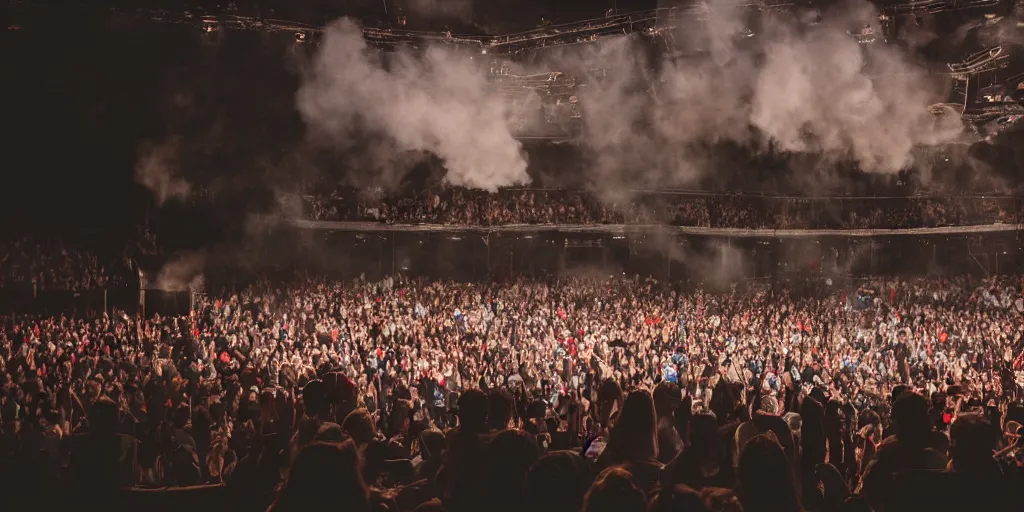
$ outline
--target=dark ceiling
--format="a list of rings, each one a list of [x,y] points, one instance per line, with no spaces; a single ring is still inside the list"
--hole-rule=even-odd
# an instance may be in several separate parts
[[[77,8],[55,1],[32,6],[4,4],[7,29],[0,34],[0,48],[7,62],[0,69],[0,92],[8,102],[0,123],[5,135],[0,138],[5,184],[0,195],[0,215],[13,222],[42,224],[135,222],[147,204],[146,193],[134,184],[133,174],[141,146],[151,143],[179,143],[180,167],[191,173],[190,180],[233,191],[240,202],[265,194],[270,187],[306,178],[312,173],[335,175],[344,171],[301,149],[304,131],[293,104],[298,82],[295,57],[287,40],[269,45],[266,34],[247,33],[225,38],[223,44],[212,49],[194,28],[154,23],[111,30],[98,29],[110,12],[95,5]],[[600,0],[587,2],[559,0],[387,0],[388,14],[406,13],[411,28],[452,28],[499,34],[534,27],[544,18],[557,22],[602,15],[607,8],[638,9],[658,7],[657,0]],[[236,3],[239,14],[247,12],[310,23],[322,23],[343,14],[361,18],[365,23],[390,23],[380,0],[242,0]],[[142,7],[218,12],[218,2],[194,2],[189,5],[140,0],[117,1],[116,9],[129,11]],[[1024,152],[1014,147],[988,148],[992,159],[1006,160],[1009,175],[1024,167]],[[732,187],[751,184],[758,176],[722,176],[718,185]]]

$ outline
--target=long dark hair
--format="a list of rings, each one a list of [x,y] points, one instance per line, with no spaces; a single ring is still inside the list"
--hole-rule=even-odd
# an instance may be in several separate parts
[[[759,434],[746,444],[739,458],[739,465],[737,471],[738,491],[741,503],[745,512],[771,511],[776,512],[801,512],[802,508],[790,464],[781,446],[771,437]]]
[[[658,448],[656,427],[657,423],[653,399],[650,393],[642,390],[630,392],[624,403],[622,412],[611,430],[606,451],[611,463],[631,462],[657,458]]]

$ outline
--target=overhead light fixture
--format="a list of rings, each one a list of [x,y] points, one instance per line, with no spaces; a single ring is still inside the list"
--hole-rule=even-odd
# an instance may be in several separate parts
[[[217,30],[218,26],[218,19],[214,16],[204,16],[201,21],[202,25],[202,30],[206,33],[211,33]]]

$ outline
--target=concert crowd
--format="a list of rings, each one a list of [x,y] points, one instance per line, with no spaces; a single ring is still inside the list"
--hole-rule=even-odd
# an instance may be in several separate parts
[[[5,496],[66,496],[78,503],[110,503],[125,488],[215,484],[235,510],[339,510],[750,511],[909,510],[908,502],[1000,508],[1019,497],[1024,362],[1024,296],[1020,277],[880,279],[841,286],[820,279],[784,283],[740,283],[723,292],[641,278],[564,277],[482,284],[394,277],[377,282],[306,279],[289,284],[263,282],[240,291],[200,297],[188,317],[133,317],[117,311],[97,317],[4,317],[0,339],[2,392],[0,458]]]
[[[377,222],[393,224],[428,224],[490,226],[517,224],[664,224],[693,227],[758,229],[886,229],[1021,223],[1021,205],[1019,199],[991,197],[934,197],[819,199],[808,198],[654,193],[639,192],[628,198],[601,200],[595,195],[576,190],[548,190],[506,189],[493,192],[454,187],[435,191],[395,194],[341,189],[327,196],[306,196],[308,215],[312,220]]]
[[[124,282],[128,265],[116,258],[105,258],[87,247],[68,243],[54,237],[13,236],[0,240],[0,288],[19,287],[33,287],[39,290],[56,290],[81,291],[98,289]]]

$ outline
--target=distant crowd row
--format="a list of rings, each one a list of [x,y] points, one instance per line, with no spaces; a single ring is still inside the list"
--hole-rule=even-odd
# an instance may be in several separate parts
[[[84,243],[76,237],[10,235],[0,238],[0,289],[7,288],[32,289],[36,291],[53,290],[64,290],[78,292],[124,285],[135,279],[134,261],[137,257],[155,254],[157,250],[153,235],[146,231],[139,238],[123,247]]]
[[[756,229],[887,229],[1020,223],[1022,210],[1020,198],[994,197],[818,198],[788,198],[751,196],[642,193],[625,198],[604,200],[596,195],[577,190],[548,190],[506,189],[496,193],[460,188],[448,188],[443,190],[392,194],[346,190],[306,198],[307,216],[313,220],[378,222],[393,224],[434,224],[487,226],[517,224],[663,224],[698,227]]]

